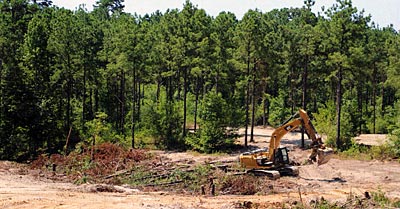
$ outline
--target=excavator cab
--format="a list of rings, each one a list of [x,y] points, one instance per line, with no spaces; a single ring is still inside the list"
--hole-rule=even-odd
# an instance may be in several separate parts
[[[281,147],[277,149],[276,148],[274,155],[274,164],[277,165],[284,165],[289,164],[289,160],[288,151],[286,147]]]

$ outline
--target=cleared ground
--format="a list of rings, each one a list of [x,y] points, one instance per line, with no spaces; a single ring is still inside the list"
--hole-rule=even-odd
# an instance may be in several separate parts
[[[30,170],[27,166],[8,162],[0,162],[0,208],[87,208],[91,209],[100,208],[239,208],[249,204],[260,208],[281,207],[283,203],[303,202],[307,203],[322,197],[327,200],[344,202],[350,196],[356,196],[363,197],[365,193],[381,190],[388,196],[394,198],[400,198],[400,164],[395,162],[345,160],[334,158],[323,166],[309,165],[300,166],[300,177],[283,177],[269,185],[265,185],[277,191],[267,195],[248,195],[244,196],[238,195],[196,196],[177,194],[165,192],[145,192],[121,186],[115,187],[109,187],[105,185],[82,185],[78,186],[73,184],[60,182],[61,176],[55,183],[49,175],[37,170]],[[230,160],[237,159],[237,155],[204,155],[192,153],[157,152],[167,161],[179,161],[189,159],[199,163],[216,160]],[[298,148],[301,137],[299,133],[290,133],[283,138],[282,143],[291,149],[290,156],[293,160],[300,163],[307,159],[309,151]],[[268,141],[273,129],[257,127],[255,131],[255,142],[249,143],[251,149],[263,148],[268,146]],[[106,191],[114,192],[99,192],[99,187]],[[238,141],[244,141],[242,136]],[[374,140],[372,136],[369,140]]]

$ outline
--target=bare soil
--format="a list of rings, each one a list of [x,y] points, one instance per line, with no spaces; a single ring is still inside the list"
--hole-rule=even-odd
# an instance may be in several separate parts
[[[67,182],[66,178],[58,174],[46,173],[39,170],[32,170],[26,165],[4,161],[0,162],[0,208],[85,208],[89,209],[106,208],[234,208],[243,208],[250,206],[257,208],[280,208],[285,204],[292,204],[300,201],[307,203],[322,198],[332,201],[344,202],[350,196],[364,197],[365,192],[383,191],[389,198],[400,198],[400,163],[393,161],[365,161],[341,159],[335,157],[326,164],[320,166],[312,165],[300,165],[300,177],[283,177],[275,181],[270,185],[265,185],[272,189],[271,194],[249,195],[238,195],[196,196],[166,192],[146,192],[133,189],[128,186],[99,185],[91,184],[77,185]],[[206,155],[189,152],[182,153],[157,151],[165,160],[172,161],[192,160],[196,163],[215,161],[233,160],[237,159],[238,152],[231,155],[221,154]],[[301,134],[296,132],[285,136],[281,143],[291,150],[289,154],[293,161],[303,164],[309,154],[309,150],[299,149]],[[269,127],[267,128],[257,127],[254,131],[254,142],[249,143],[251,149],[264,148],[268,146],[268,142],[273,129]],[[242,144],[244,140],[242,136],[237,142]],[[372,135],[368,140],[374,141],[374,136]],[[239,130],[242,134],[244,130]]]

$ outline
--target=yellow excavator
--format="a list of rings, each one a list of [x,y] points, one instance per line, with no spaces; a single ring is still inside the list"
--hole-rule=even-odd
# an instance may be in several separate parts
[[[309,157],[309,161],[314,162],[320,165],[327,163],[330,159],[333,153],[332,149],[325,146],[321,138],[316,131],[307,113],[301,108],[298,113],[294,115],[285,122],[282,125],[275,129],[271,136],[268,150],[258,150],[244,153],[239,156],[239,160],[242,167],[246,168],[248,173],[253,173],[256,175],[264,175],[269,177],[272,179],[278,179],[281,175],[292,176],[296,176],[300,173],[298,167],[290,165],[288,153],[288,149],[285,147],[281,147],[280,144],[282,137],[289,132],[301,126],[304,128],[308,136],[308,138],[312,140],[311,145],[312,152]]]

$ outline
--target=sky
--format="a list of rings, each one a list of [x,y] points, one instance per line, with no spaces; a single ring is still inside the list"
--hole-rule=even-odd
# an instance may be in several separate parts
[[[299,7],[303,6],[303,0],[191,0],[192,3],[203,9],[210,15],[215,17],[222,11],[229,11],[235,14],[239,20],[249,9],[258,9],[263,12],[267,12],[275,9],[295,7]],[[379,25],[379,27],[386,27],[391,23],[398,32],[400,29],[400,0],[352,0],[354,6],[360,11],[364,9],[366,15],[370,14],[372,17],[372,21]],[[173,9],[177,8],[181,10],[186,0],[125,0],[124,3],[125,7],[124,11],[133,14],[135,13],[139,15],[150,14],[158,10],[165,12],[168,8]],[[53,0],[53,4],[59,7],[63,7],[74,10],[83,3],[89,11],[93,9],[93,4],[95,4],[96,0]],[[336,1],[334,0],[315,0],[316,2],[313,9],[314,13],[321,12],[321,7],[330,8]]]

